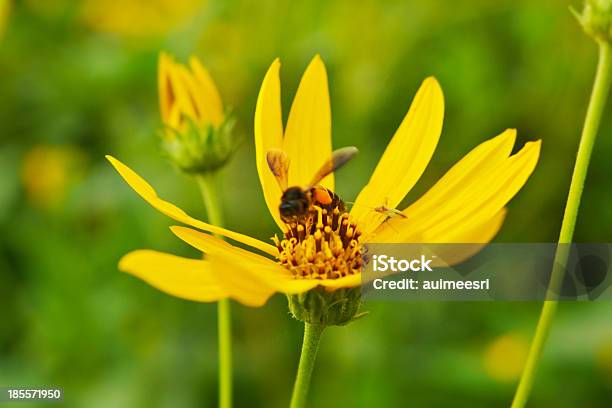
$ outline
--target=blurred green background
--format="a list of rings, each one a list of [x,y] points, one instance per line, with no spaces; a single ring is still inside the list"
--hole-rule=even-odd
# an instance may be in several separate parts
[[[329,71],[335,147],[355,144],[362,152],[337,178],[339,194],[350,202],[365,182],[424,77],[435,74],[445,91],[446,111],[443,134],[432,163],[406,202],[413,200],[474,146],[511,126],[519,129],[519,142],[542,138],[542,159],[531,180],[510,205],[510,213],[497,241],[555,242],[596,62],[596,47],[573,20],[566,2],[517,0],[313,2],[132,0],[36,0],[0,2],[0,94],[0,386],[59,386],[64,388],[66,407],[186,407],[216,405],[216,305],[193,303],[170,297],[117,270],[117,259],[132,249],[151,248],[194,257],[199,255],[174,237],[167,228],[173,222],[146,205],[123,183],[103,157],[110,152],[133,167],[157,187],[161,194],[196,216],[206,217],[196,185],[159,156],[156,70],[158,51],[167,50],[183,61],[193,52],[203,60],[217,82],[225,103],[234,107],[245,144],[221,174],[228,227],[268,240],[275,228],[263,201],[255,169],[252,126],[256,97],[265,71],[274,58],[280,56],[285,116],[303,70],[316,52],[321,54]],[[371,314],[348,327],[328,329],[324,337],[310,395],[311,406],[508,406],[541,305],[534,303],[422,303],[366,304]],[[612,303],[561,304],[532,397],[531,406],[608,407],[612,396]],[[290,319],[283,296],[276,296],[261,310],[234,305],[236,406],[284,407],[289,400],[303,326]],[[604,117],[590,171],[576,233],[577,242],[609,242],[612,235],[612,190],[611,186],[612,114]]]

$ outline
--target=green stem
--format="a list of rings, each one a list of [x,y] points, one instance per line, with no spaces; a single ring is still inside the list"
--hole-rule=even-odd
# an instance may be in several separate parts
[[[308,391],[315,362],[320,341],[321,335],[325,327],[324,325],[305,323],[304,336],[300,359],[291,399],[290,408],[301,408],[305,407]]]
[[[219,360],[219,408],[230,408],[232,405],[232,344],[231,321],[231,307],[229,299],[223,299],[218,301],[217,311],[218,321],[218,338]],[[214,174],[207,173],[196,178],[198,182],[207,212],[209,222],[218,226],[223,226],[223,219],[220,205],[218,199],[218,194]]]
[[[559,246],[556,253],[554,265],[558,265],[553,269],[548,294],[552,296],[557,293],[561,285],[569,251],[569,245],[564,245],[572,242],[576,221],[589,163],[600,122],[605,105],[611,82],[612,52],[610,44],[603,42],[599,42],[599,56],[597,70],[581,137],[568,195],[559,238]],[[512,408],[521,408],[525,406],[534,382],[535,373],[543,351],[558,305],[558,300],[546,300],[543,306],[534,337],[522,375],[512,403]]]

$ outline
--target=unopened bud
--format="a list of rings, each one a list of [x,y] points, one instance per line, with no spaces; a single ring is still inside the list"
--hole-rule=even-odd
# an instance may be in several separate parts
[[[582,15],[572,9],[571,10],[582,26],[585,32],[599,42],[603,42],[612,43],[612,0],[586,0]]]
[[[197,58],[191,57],[189,67],[175,62],[170,56],[161,53],[159,63],[159,91],[161,115],[164,126],[162,133],[162,148],[174,164],[185,172],[199,174],[215,171],[224,165],[230,158],[239,144],[239,140],[235,137],[234,130],[235,121],[231,115],[224,111],[221,99],[211,76]]]

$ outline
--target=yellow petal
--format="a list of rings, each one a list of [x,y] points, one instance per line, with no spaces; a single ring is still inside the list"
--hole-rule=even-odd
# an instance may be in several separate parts
[[[319,169],[331,156],[332,149],[331,136],[331,113],[326,68],[318,54],[311,62],[304,73],[295,96],[288,119],[283,145],[283,149],[288,155],[291,161],[289,169],[289,186],[304,186],[308,184]],[[332,190],[334,189],[334,178],[333,173],[324,179],[320,184]]]
[[[436,235],[432,234],[424,234],[425,242],[430,243],[487,243],[491,241],[501,228],[504,222],[507,212],[507,208],[502,208],[490,219],[475,224],[474,219],[470,219],[455,228]]]
[[[242,278],[248,277],[249,285],[262,285],[272,289],[276,292],[287,294],[293,294],[305,292],[319,285],[320,281],[313,279],[295,279],[289,274],[287,274],[282,266],[279,265],[275,266],[263,266],[258,268],[246,267]],[[237,277],[228,277],[224,276],[223,279],[234,279]],[[232,286],[225,283],[228,287]]]
[[[495,236],[503,224],[507,211],[505,208],[501,210],[490,219],[475,225],[468,221],[463,225],[448,231],[444,234],[432,235],[427,235],[423,238],[424,242],[433,244],[438,243],[443,245],[435,246],[437,259],[445,264],[443,266],[450,266],[459,264],[471,258],[483,249]],[[434,261],[434,265],[437,267],[441,266]],[[454,243],[463,245],[445,245]]]
[[[279,227],[284,230],[285,226],[280,218],[278,209],[282,192],[268,166],[266,158],[267,152],[271,149],[278,149],[282,147],[282,136],[283,132],[280,93],[280,84],[279,73],[280,63],[277,58],[269,68],[262,83],[256,106],[254,125],[256,160],[257,169],[265,200],[271,214]]]
[[[202,94],[193,75],[186,67],[177,64],[175,69],[178,77],[180,78],[182,88],[187,96],[186,100],[189,106],[185,109],[192,120],[202,124],[212,124],[208,110]]]
[[[235,269],[240,269],[240,274],[236,273],[231,275],[226,273],[219,276],[220,283],[225,287],[234,295],[238,295],[246,297],[251,293],[261,293],[271,295],[275,292],[290,294],[306,292],[319,284],[319,281],[312,279],[295,279],[284,271],[282,266],[278,265],[254,267],[242,264],[232,266]],[[237,260],[221,257],[216,254],[211,254],[206,258],[215,259],[220,259],[214,262],[237,262]]]
[[[515,143],[516,129],[508,129],[499,135],[480,144],[466,155],[456,164],[428,191],[416,202],[409,207],[413,217],[425,216],[441,204],[451,199],[456,192],[467,186],[478,182],[483,176],[502,164],[509,156]]]
[[[208,234],[190,228],[179,226],[173,226],[169,228],[178,238],[197,249],[205,253],[211,253],[229,257],[234,257],[247,264],[269,266],[279,266],[276,262],[270,259],[254,253],[232,245],[225,241]]]
[[[431,239],[439,242],[440,237],[462,236],[474,226],[480,225],[492,220],[525,183],[535,167],[539,156],[540,142],[528,142],[518,154],[507,157],[514,141],[514,132],[510,131],[478,146],[458,163],[427,193],[404,211],[406,218],[399,220],[388,220],[374,233],[376,242],[427,242]]]
[[[175,104],[181,114],[182,114],[193,120],[199,120],[198,112],[193,99],[191,95],[189,87],[190,85],[188,80],[191,79],[191,74],[183,65],[172,62],[171,67],[169,70],[170,82],[174,94],[176,99]]]
[[[278,292],[290,295],[293,294],[303,293],[308,291],[314,288],[320,284],[317,280],[313,279],[304,279],[282,278],[278,278],[273,280],[268,277],[268,283],[278,291]]]
[[[179,104],[175,104],[171,107],[169,116],[164,123],[167,126],[172,129],[179,129],[180,126],[183,119],[182,115],[183,113],[178,105]],[[173,131],[166,131],[166,137],[170,137],[174,138],[176,136]]]
[[[433,214],[437,213],[443,206],[454,198],[458,192],[462,191],[469,185],[482,185],[481,178],[503,164],[511,153],[516,137],[516,130],[508,129],[501,134],[480,144],[466,155],[445,174],[440,180],[419,199],[404,211],[410,214],[410,218],[389,220],[382,225],[374,233],[377,242],[387,242],[382,240],[392,240],[392,242],[427,242],[423,236],[426,232],[421,225]]]
[[[219,272],[216,274],[220,284],[229,294],[234,299],[245,305],[253,307],[261,307],[276,291],[274,288],[259,278],[258,274],[274,273],[274,269],[263,266],[257,268],[241,263],[239,259],[225,256],[215,253],[210,253],[206,255],[206,259],[212,263],[219,266]]]
[[[425,226],[429,234],[439,234],[445,231],[457,229],[468,220],[475,224],[483,222],[489,219],[508,203],[511,198],[521,189],[533,171],[538,161],[541,142],[528,142],[521,151],[507,159],[499,169],[495,169],[487,175],[483,175],[482,180],[478,185],[472,188],[467,187],[465,191],[459,192],[452,201],[446,203],[445,209],[431,219]]]
[[[273,245],[265,243],[249,236],[231,231],[209,224],[205,223],[190,216],[177,206],[160,198],[152,187],[142,178],[136,173],[118,160],[111,156],[105,156],[133,190],[152,206],[159,211],[171,218],[178,221],[202,230],[221,235],[257,249],[274,256],[279,252]]]
[[[468,220],[463,224],[454,229],[446,231],[441,234],[428,234],[426,232],[419,236],[406,237],[406,242],[415,243],[422,242],[425,247],[419,250],[417,246],[412,248],[416,253],[425,251],[434,253],[436,258],[433,263],[434,267],[446,267],[459,264],[472,257],[482,250],[495,236],[503,224],[507,211],[504,207],[496,214],[492,218],[478,224],[474,225],[472,220]],[[460,245],[446,245],[448,244],[462,244]]]
[[[385,219],[372,210],[382,205],[395,208],[420,178],[431,158],[439,140],[442,127],[444,111],[444,103],[442,91],[438,83],[432,76],[424,81],[416,95],[407,114],[386,149],[368,183],[359,194],[351,211],[352,216],[356,219],[362,230],[366,234],[374,230]]]
[[[205,253],[206,259],[212,256],[219,259],[221,263],[236,263],[243,269],[242,276],[224,277],[225,281],[229,280],[229,286],[233,287],[235,279],[244,279],[273,289],[279,292],[289,294],[304,292],[318,285],[317,280],[295,280],[290,271],[273,261],[269,259],[234,246],[213,236],[185,227],[174,226],[170,228],[175,235],[188,244]],[[244,285],[238,285],[239,289]]]
[[[212,271],[212,265],[207,261],[184,258],[150,250],[138,250],[127,254],[120,261],[119,266],[120,270],[131,274],[141,279],[157,289],[177,297],[190,300],[204,302],[213,302],[227,297],[227,293],[219,286],[218,281]]]
[[[360,286],[362,283],[362,273],[357,273],[359,274],[348,275],[344,277],[336,279],[330,279],[316,280],[320,286],[324,287],[330,291],[336,290],[342,288],[348,288]]]
[[[170,118],[171,110],[175,100],[170,81],[170,65],[172,64],[171,57],[163,52],[159,54],[158,71],[158,86],[160,109],[161,116],[164,123],[168,123]]]
[[[142,279],[158,289],[175,296],[190,300],[209,302],[229,297],[247,306],[254,307],[261,307],[275,291],[261,282],[247,282],[248,275],[242,266],[220,258],[208,257],[204,260],[184,258],[168,254],[147,250],[139,250],[128,254],[121,259],[119,266],[120,270],[130,273]],[[223,277],[228,275],[246,286],[234,285],[227,285]]]
[[[177,127],[176,124],[182,120],[182,115],[185,115],[195,120],[197,117],[193,99],[190,95],[188,84],[185,79],[185,76],[192,76],[183,66],[175,62],[172,57],[166,54],[161,54],[159,64],[158,84],[160,91],[160,107],[162,114],[162,119],[166,125]],[[169,122],[174,117],[173,123]]]
[[[215,84],[211,76],[208,71],[197,58],[192,56],[190,59],[190,65],[197,84],[198,95],[201,95],[201,102],[203,105],[203,111],[206,112],[206,116],[215,127],[220,126],[224,119],[224,114],[222,100]]]

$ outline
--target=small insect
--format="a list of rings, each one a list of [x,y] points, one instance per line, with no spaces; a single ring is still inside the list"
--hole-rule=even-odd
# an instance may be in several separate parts
[[[384,204],[380,205],[376,207],[366,207],[373,211],[378,213],[384,216],[384,221],[383,219],[382,224],[387,223],[394,218],[400,218],[404,219],[408,218],[404,213],[397,209],[388,206],[388,199],[385,199]],[[355,205],[355,203],[349,202],[349,204]],[[389,226],[394,229],[390,223]]]
[[[392,218],[398,217],[403,218],[407,218],[407,216],[399,210],[395,208],[390,208],[386,204],[373,208],[374,212],[375,211],[386,216],[385,222]]]
[[[374,208],[374,211],[384,215],[385,219],[382,222],[382,224],[388,223],[387,225],[396,232],[398,231],[388,222],[394,218],[400,218],[404,219],[408,218],[406,215],[396,208],[392,208],[387,206],[387,200],[385,200],[385,204]]]
[[[351,146],[335,150],[329,160],[324,163],[307,186],[303,187],[297,186],[288,187],[288,171],[290,162],[286,153],[279,149],[273,149],[268,151],[266,156],[268,165],[283,192],[279,209],[281,219],[286,223],[296,222],[301,223],[305,222],[311,215],[314,205],[330,210],[338,207],[343,213],[345,210],[344,202],[332,191],[317,184],[328,175],[341,167],[358,153],[357,148]]]

